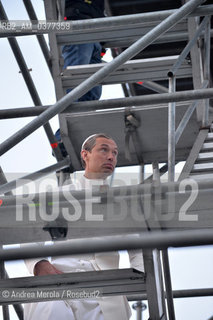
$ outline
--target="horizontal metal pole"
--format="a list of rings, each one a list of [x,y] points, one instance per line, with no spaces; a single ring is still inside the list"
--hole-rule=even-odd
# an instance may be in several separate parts
[[[0,155],[2,155],[13,147],[40,127],[49,121],[53,117],[57,114],[63,111],[71,102],[76,100],[100,82],[119,67],[153,42],[157,38],[163,33],[170,29],[171,27],[175,25],[191,12],[199,5],[206,1],[202,0],[190,0],[174,13],[170,16],[164,20],[158,25],[137,41],[131,46],[124,51],[112,61],[105,66],[87,79],[83,81],[80,85],[75,88],[61,99],[54,105],[46,110],[39,116],[9,138],[0,145]]]
[[[2,109],[0,111],[0,119],[8,119],[25,117],[29,117],[36,116],[42,113],[48,107],[50,107],[50,105],[46,106],[34,106],[23,108]]]
[[[104,39],[106,40],[103,45],[106,48],[126,48],[133,44],[141,35],[136,34],[131,37],[127,39],[127,38],[123,39],[123,37],[118,37],[115,39]],[[170,32],[159,36],[153,43],[154,44],[158,44],[172,42],[179,42],[188,41],[188,33],[186,32]],[[83,43],[87,43],[94,42],[94,40],[92,37],[89,39],[85,38],[76,38],[73,40],[69,35],[69,39],[68,41],[76,44]],[[7,37],[29,36],[29,34],[17,33],[19,34],[7,34]],[[59,38],[58,42],[61,46],[67,44],[67,40]],[[213,29],[211,29],[210,32],[211,37],[213,37]],[[149,53],[144,52],[145,56],[150,57]],[[201,38],[205,37],[204,36],[204,32],[201,33]],[[102,41],[103,37],[99,37],[101,38],[96,40],[98,41]],[[0,38],[4,37],[0,32]],[[160,48],[157,49],[161,52]],[[155,51],[155,55],[156,57],[156,53]]]
[[[187,298],[200,297],[213,296],[213,288],[200,288],[198,289],[189,289],[177,290],[173,290],[173,298]],[[145,293],[137,295],[131,295],[127,296],[128,301],[134,301],[143,300],[147,300],[147,294]]]
[[[154,94],[114,99],[94,101],[74,102],[69,105],[63,112],[72,113],[77,113],[81,110],[80,112],[86,112],[104,109],[105,110],[113,108],[127,107],[132,106],[140,106],[140,109],[146,109],[150,108],[150,105],[159,104],[165,103],[165,107],[169,107],[166,104],[169,102],[173,102],[190,101],[198,99],[200,100],[202,99],[213,98],[213,88],[205,89],[190,90],[173,93]],[[0,119],[7,119],[21,117],[26,117],[37,116],[44,112],[46,108],[52,107],[49,105],[45,105],[47,106],[43,106],[20,108],[8,109],[0,110]]]
[[[154,50],[154,56],[158,55],[158,52],[162,52],[162,49],[167,54],[168,54],[168,50],[169,49],[165,48],[164,49],[159,46],[159,44],[164,43],[174,42],[176,43],[186,41],[187,43],[188,39],[188,34],[187,32],[183,32],[179,31],[181,32],[176,32],[168,33],[161,35],[159,38],[155,40],[154,44],[158,44],[158,48]],[[108,40],[104,43],[104,47],[107,48],[125,48],[129,46],[135,41],[139,38],[136,34],[129,39],[122,39],[122,38],[114,40]],[[144,54],[143,53],[144,57],[150,58],[150,50],[153,56],[153,50],[150,49],[148,50]],[[211,29],[210,32],[210,36],[213,37],[213,29]],[[201,34],[202,39],[205,35],[204,31]],[[162,53],[160,54],[162,57]]]
[[[212,229],[203,229],[199,230],[190,230],[166,232],[167,231],[161,232],[158,231],[154,232],[146,232],[138,234],[127,235],[127,234],[117,236],[99,237],[80,239],[73,239],[69,241],[58,242],[51,246],[39,246],[27,245],[24,247],[12,249],[8,248],[6,250],[0,249],[0,261],[6,261],[20,259],[25,259],[37,257],[56,256],[88,253],[101,252],[106,252],[110,251],[152,248],[157,248],[161,249],[171,247],[180,247],[195,246],[213,244],[213,234]]]
[[[180,9],[166,10],[154,12],[144,13],[131,15],[127,15],[112,17],[101,18],[80,20],[76,21],[72,21],[60,22],[56,21],[51,24],[48,20],[45,28],[46,21],[41,21],[39,26],[37,21],[34,21],[31,28],[27,29],[23,29],[22,21],[14,21],[14,31],[9,28],[0,28],[0,37],[4,36],[22,36],[20,35],[25,34],[31,35],[49,33],[53,32],[65,34],[71,31],[85,31],[85,29],[100,28],[111,28],[128,24],[144,23],[152,21],[160,21],[165,19],[179,10]],[[213,12],[213,5],[207,5],[198,8],[189,14],[190,17],[199,16],[211,15]],[[27,22],[30,24],[32,22],[28,21],[25,21],[27,26]],[[69,25],[71,27],[64,28]],[[56,26],[58,22],[59,27]]]
[[[8,192],[32,181],[34,181],[51,173],[56,171],[67,167],[70,165],[70,160],[68,156],[67,158],[55,164],[42,169],[38,171],[27,175],[21,178],[12,181],[7,183],[0,186],[0,194],[4,194]]]

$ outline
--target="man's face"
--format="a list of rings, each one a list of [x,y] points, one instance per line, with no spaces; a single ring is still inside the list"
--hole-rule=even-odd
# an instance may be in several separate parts
[[[83,150],[82,151],[82,157],[86,164],[85,171],[85,175],[87,178],[94,179],[104,179],[108,176],[112,174],[116,165],[117,161],[118,150],[116,144],[113,140],[101,137],[96,139],[96,143],[92,150],[91,151]]]

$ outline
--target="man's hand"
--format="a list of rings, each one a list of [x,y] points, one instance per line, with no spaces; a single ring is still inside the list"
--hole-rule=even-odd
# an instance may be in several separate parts
[[[45,260],[40,260],[42,261],[37,262],[34,268],[34,274],[35,276],[39,276],[53,274],[60,274],[64,273],[60,271],[53,266],[49,261]]]

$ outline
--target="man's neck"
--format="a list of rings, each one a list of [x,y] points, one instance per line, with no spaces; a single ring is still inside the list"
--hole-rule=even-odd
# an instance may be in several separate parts
[[[105,179],[109,176],[108,175],[104,175],[103,173],[89,173],[85,172],[84,177],[91,180],[107,180]]]

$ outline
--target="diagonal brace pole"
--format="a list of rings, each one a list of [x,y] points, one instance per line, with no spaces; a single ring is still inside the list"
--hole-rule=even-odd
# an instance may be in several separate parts
[[[38,105],[42,105],[41,101],[35,86],[31,76],[24,58],[18,43],[16,39],[13,37],[7,39],[13,52],[22,74],[31,97],[35,105],[40,106]],[[56,139],[54,135],[51,127],[49,123],[45,121],[44,125],[44,129],[56,158],[59,161],[63,159],[60,148],[59,147]],[[8,20],[6,13],[2,4],[0,0],[0,18],[4,20]]]

